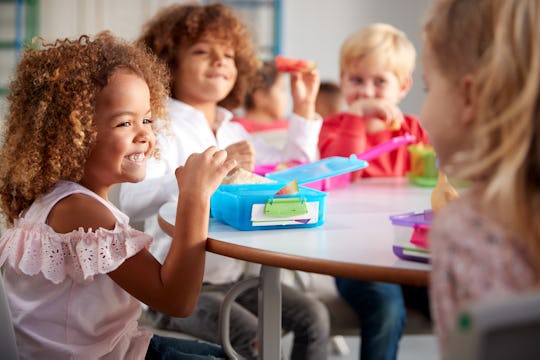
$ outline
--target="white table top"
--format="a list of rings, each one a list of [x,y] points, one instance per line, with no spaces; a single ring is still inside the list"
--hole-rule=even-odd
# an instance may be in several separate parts
[[[378,179],[367,179],[351,184],[348,188],[330,191],[327,198],[326,221],[321,227],[275,230],[239,231],[214,219],[210,220],[208,251],[245,260],[278,267],[370,280],[386,281],[426,285],[430,268],[428,264],[399,259],[392,251],[392,244],[394,237],[394,228],[389,219],[389,215],[422,211],[430,208],[431,188],[424,188],[411,185],[403,178],[380,178]],[[168,223],[173,223],[176,209],[176,203],[162,205],[159,216]]]

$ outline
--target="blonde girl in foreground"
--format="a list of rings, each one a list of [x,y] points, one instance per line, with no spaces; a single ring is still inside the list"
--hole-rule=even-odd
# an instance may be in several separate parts
[[[442,352],[446,351],[447,338],[454,325],[457,312],[462,307],[472,303],[507,297],[538,287],[540,276],[540,222],[536,219],[540,209],[540,1],[534,0],[438,0],[425,26],[423,63],[424,67],[424,80],[427,91],[421,117],[424,126],[428,131],[443,170],[451,177],[473,180],[473,186],[459,199],[451,203],[437,214],[431,230],[432,258],[431,299],[434,318]]]
[[[58,40],[53,44],[43,44],[43,49],[29,49],[22,56],[8,98],[10,104],[0,156],[0,191],[2,206],[11,226],[0,241],[0,262],[4,268],[4,280],[15,329],[20,357],[36,359],[99,358],[124,359],[163,358],[198,359],[208,356],[223,357],[222,349],[213,345],[154,336],[137,325],[141,310],[139,300],[174,316],[188,316],[196,304],[203,276],[210,196],[227,173],[236,165],[236,161],[226,161],[226,152],[210,148],[201,154],[194,154],[175,172],[179,188],[177,227],[169,254],[162,266],[147,250],[152,240],[150,236],[131,228],[126,217],[107,200],[107,192],[115,183],[143,181],[146,173],[146,159],[155,152],[154,119],[165,118],[164,100],[167,95],[167,72],[153,56],[106,33],[102,33],[92,40],[86,36],[74,41]]]

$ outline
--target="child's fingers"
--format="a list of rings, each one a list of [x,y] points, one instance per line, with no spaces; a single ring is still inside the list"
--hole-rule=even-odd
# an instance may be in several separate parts
[[[316,68],[310,71],[304,72],[303,71],[302,75],[305,80],[312,81],[317,81],[319,78],[319,74],[320,76],[319,70]]]
[[[386,124],[389,129],[395,131],[395,130],[399,130],[403,121],[403,115],[400,113],[392,113],[386,120]]]
[[[254,169],[254,165],[255,167],[254,161],[248,160],[247,161],[243,161],[237,162],[239,167],[240,167],[246,170],[252,172]]]
[[[296,71],[295,72],[291,72],[290,74],[290,78],[292,83],[296,83],[300,78],[301,75],[300,72]]]
[[[204,150],[202,154],[206,156],[212,157],[213,156],[218,152],[221,151],[216,148],[218,147],[212,146],[211,146]]]
[[[254,149],[250,142],[246,141],[242,141],[228,146],[226,149],[228,153],[233,155],[236,154],[254,154]]]
[[[223,163],[223,167],[225,171],[225,174],[227,174],[231,172],[232,170],[238,166],[238,162],[234,159],[228,159]]]
[[[251,171],[252,171],[254,167],[255,159],[253,155],[251,154],[236,154],[233,156],[229,155],[228,159],[232,160],[236,160],[238,166],[246,170]]]
[[[215,167],[216,166],[222,168],[221,170],[226,174],[231,171],[234,167],[238,166],[239,160],[238,162],[238,157],[234,158],[230,158],[226,150],[219,150],[215,147],[211,147],[206,151],[207,155],[210,155]],[[250,159],[250,157],[246,155],[246,159]]]
[[[184,170],[184,166],[180,166],[175,170],[175,174],[176,178],[180,177],[182,174]]]
[[[225,150],[217,150],[216,148],[216,151],[210,153],[214,161],[220,163],[218,164],[222,164],[227,159],[228,155],[227,151]]]

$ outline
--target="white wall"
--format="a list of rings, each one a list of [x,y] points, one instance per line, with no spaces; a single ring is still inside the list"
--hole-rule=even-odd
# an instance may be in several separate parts
[[[322,79],[338,80],[338,55],[341,44],[350,33],[372,22],[389,22],[407,33],[419,53],[421,49],[421,21],[428,5],[433,0],[283,0],[283,35],[282,52],[286,55],[317,60]],[[142,26],[160,7],[176,1],[170,0],[40,0],[40,13],[41,35],[49,40],[61,37],[74,37],[84,33],[94,34],[103,29],[109,29],[118,35],[130,40],[134,39],[139,35]],[[413,78],[414,82],[411,91],[402,103],[402,108],[406,113],[419,114],[422,99],[421,68],[419,55],[417,65]],[[265,25],[269,22],[259,22]]]
[[[108,29],[116,34],[129,40],[133,40],[139,35],[142,25],[161,7],[171,3],[183,1],[164,0],[48,0],[40,0],[40,18],[41,36],[49,40],[64,37],[74,37],[84,34],[94,34],[102,30]]]
[[[413,86],[409,94],[401,103],[403,111],[413,114],[419,114],[423,95],[422,89],[420,55],[421,49],[421,26],[422,20],[431,0],[284,0],[283,53],[292,56],[317,60],[322,79],[339,80],[339,50],[342,43],[350,33],[373,22],[384,22],[392,24],[406,33],[417,49],[417,65],[413,77]]]

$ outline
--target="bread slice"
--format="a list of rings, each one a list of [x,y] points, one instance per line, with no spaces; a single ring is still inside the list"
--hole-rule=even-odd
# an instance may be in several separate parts
[[[237,168],[222,181],[222,184],[259,184],[272,183],[276,183],[276,181],[267,178],[251,172],[241,168]]]

